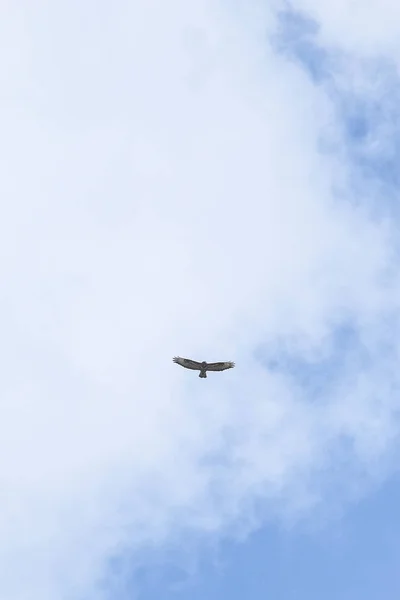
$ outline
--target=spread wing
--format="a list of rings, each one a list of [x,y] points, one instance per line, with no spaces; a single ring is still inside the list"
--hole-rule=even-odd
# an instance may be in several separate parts
[[[235,363],[230,361],[225,362],[207,363],[207,370],[212,371],[221,371],[235,367]]]
[[[201,363],[198,362],[193,360],[179,357],[174,357],[172,361],[186,368],[194,370],[201,370]]]

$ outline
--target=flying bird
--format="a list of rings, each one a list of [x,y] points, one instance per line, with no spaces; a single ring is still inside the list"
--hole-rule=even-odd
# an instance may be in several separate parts
[[[230,361],[224,362],[207,363],[206,361],[199,362],[189,359],[178,357],[174,357],[172,361],[184,367],[193,370],[200,370],[199,377],[202,378],[207,378],[207,371],[221,371],[235,367],[235,363]]]

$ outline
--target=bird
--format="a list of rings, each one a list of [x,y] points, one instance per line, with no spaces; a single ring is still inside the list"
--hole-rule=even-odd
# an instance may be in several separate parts
[[[231,361],[222,362],[208,363],[205,361],[199,362],[189,359],[183,358],[178,356],[173,358],[173,362],[177,363],[183,367],[193,370],[200,370],[199,377],[202,378],[207,378],[207,371],[221,371],[235,367],[235,363]]]

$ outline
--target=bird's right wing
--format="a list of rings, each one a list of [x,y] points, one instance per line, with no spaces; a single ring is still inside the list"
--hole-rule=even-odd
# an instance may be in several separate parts
[[[194,370],[201,370],[201,363],[198,362],[193,360],[179,357],[173,357],[173,362],[177,363],[183,367]]]
[[[235,367],[235,363],[231,361],[226,361],[224,362],[208,363],[207,366],[207,370],[210,371],[221,371]]]

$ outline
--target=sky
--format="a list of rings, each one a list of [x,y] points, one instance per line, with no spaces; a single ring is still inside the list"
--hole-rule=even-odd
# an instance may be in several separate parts
[[[19,0],[1,4],[0,21],[0,182],[1,358],[3,373],[0,400],[0,597],[9,600],[181,600],[220,597],[285,600],[398,598],[400,550],[397,508],[400,497],[399,462],[400,312],[398,170],[400,151],[400,8],[396,0],[278,1],[194,2],[149,0],[105,2]],[[201,378],[171,362],[176,355],[202,360],[235,360],[235,369]]]

